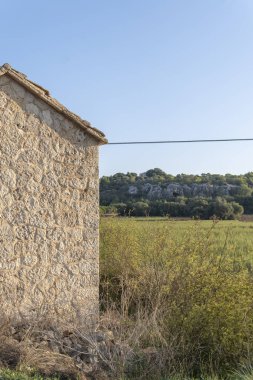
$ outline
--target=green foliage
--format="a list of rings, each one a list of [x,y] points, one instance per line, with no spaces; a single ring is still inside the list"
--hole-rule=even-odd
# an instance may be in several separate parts
[[[100,213],[101,217],[103,215],[109,215],[107,214],[111,215],[113,214],[117,215],[118,213],[117,206],[111,205],[107,206],[100,206]]]
[[[112,309],[117,311],[117,331],[121,331],[136,356],[148,347],[156,347],[159,363],[149,372],[156,371],[151,379],[169,378],[170,373],[183,373],[182,379],[196,378],[200,379],[201,373],[211,374],[215,373],[222,377],[240,369],[243,364],[253,362],[253,271],[252,260],[253,244],[252,223],[246,224],[239,222],[174,222],[169,220],[143,219],[118,219],[110,220],[102,220],[101,231],[101,307],[104,313]],[[140,371],[150,365],[146,363]]]
[[[56,377],[46,377],[36,373],[32,374],[28,372],[23,372],[12,370],[6,368],[4,369],[0,369],[0,380],[60,380]]]
[[[147,216],[149,213],[149,204],[145,202],[139,201],[140,202],[135,202],[133,205],[133,211],[132,215],[137,216]]]
[[[205,219],[215,216],[222,219],[236,219],[244,212],[247,214],[253,213],[253,172],[242,175],[236,175],[228,174],[224,175],[212,174],[191,175],[181,174],[175,176],[166,173],[159,168],[155,168],[139,175],[135,173],[118,173],[112,176],[102,177],[100,181],[100,204],[103,206],[109,206],[116,207],[118,214],[123,215],[141,216],[148,215],[156,216],[191,217]],[[172,184],[175,184],[175,190],[171,192],[166,192],[167,187]],[[191,190],[194,185],[203,187],[198,192]],[[149,193],[150,186],[154,188],[154,192]]]
[[[227,202],[226,199],[220,198],[222,197],[217,197],[213,203],[212,201],[211,208],[211,214],[221,219],[235,219],[243,214],[243,208],[242,206],[235,202]]]

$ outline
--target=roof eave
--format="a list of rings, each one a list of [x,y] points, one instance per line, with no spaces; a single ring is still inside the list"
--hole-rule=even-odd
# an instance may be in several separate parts
[[[65,116],[67,118],[75,123],[98,141],[100,145],[107,144],[108,142],[103,133],[97,129],[93,127],[86,121],[81,119],[73,113],[67,110],[64,106],[59,103],[55,103],[52,98],[48,95],[46,93],[50,94],[40,86],[34,83],[29,80],[22,74],[12,69],[10,65],[6,64],[0,68],[0,76],[5,74],[7,75],[31,92],[37,96],[49,105],[58,112]]]

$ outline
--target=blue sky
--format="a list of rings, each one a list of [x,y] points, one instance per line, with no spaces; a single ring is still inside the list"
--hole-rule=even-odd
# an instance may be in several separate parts
[[[0,29],[1,47],[0,51],[1,63],[7,62],[50,90],[51,94],[73,111],[89,121],[96,127],[104,131],[109,141],[177,139],[236,138],[253,137],[253,0],[46,0],[40,1],[23,0],[1,1],[1,20]],[[253,170],[253,142],[240,143],[229,143],[180,145],[104,146],[100,148],[100,175],[109,175],[118,172],[142,172],[156,166],[170,173],[242,173]]]

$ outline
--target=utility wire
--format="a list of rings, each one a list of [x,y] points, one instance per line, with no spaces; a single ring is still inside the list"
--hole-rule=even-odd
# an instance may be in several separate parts
[[[206,139],[186,140],[171,140],[151,141],[136,141],[116,142],[110,142],[106,145],[128,145],[147,144],[170,144],[189,143],[207,143],[226,142],[238,142],[253,141],[253,138],[234,138],[230,139]]]

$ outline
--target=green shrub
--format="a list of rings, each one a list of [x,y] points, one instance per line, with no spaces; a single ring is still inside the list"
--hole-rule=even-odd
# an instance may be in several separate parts
[[[8,369],[0,369],[0,380],[59,380],[59,378],[55,377],[46,377],[39,374],[33,373],[35,374],[31,374],[24,372],[16,371]]]

